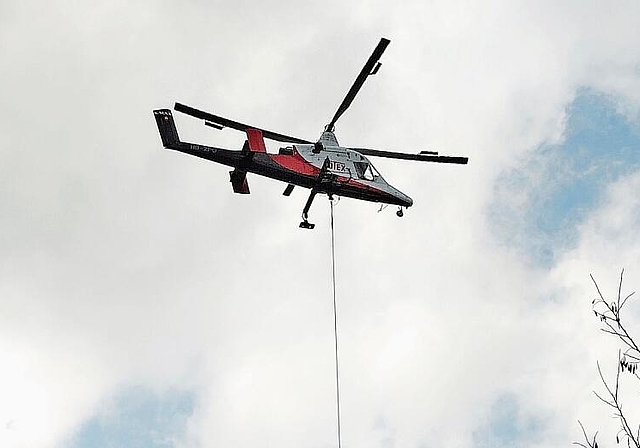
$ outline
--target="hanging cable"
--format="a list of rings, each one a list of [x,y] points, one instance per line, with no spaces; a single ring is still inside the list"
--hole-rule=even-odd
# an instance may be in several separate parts
[[[332,196],[330,196],[331,220],[331,244],[332,266],[332,283],[333,301],[334,323],[335,358],[336,388],[337,421],[337,428],[338,448],[341,448],[341,426],[340,403],[339,371],[338,352],[338,341],[337,318],[336,291],[335,257],[335,241],[334,218],[334,201]]]

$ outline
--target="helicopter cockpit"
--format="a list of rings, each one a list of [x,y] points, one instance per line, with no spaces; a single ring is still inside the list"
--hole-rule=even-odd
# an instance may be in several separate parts
[[[380,175],[370,162],[366,161],[354,161],[354,166],[356,170],[357,174],[359,178],[364,180],[373,181],[380,176]]]

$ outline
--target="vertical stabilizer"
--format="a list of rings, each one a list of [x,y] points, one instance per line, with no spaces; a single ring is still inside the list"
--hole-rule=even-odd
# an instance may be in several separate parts
[[[249,148],[251,152],[266,152],[266,148],[262,132],[258,129],[253,129],[251,128],[246,130]]]
[[[179,147],[180,141],[173,117],[171,111],[168,109],[161,109],[159,110],[154,110],[154,116],[159,130],[163,145],[166,148],[171,148],[175,149]]]

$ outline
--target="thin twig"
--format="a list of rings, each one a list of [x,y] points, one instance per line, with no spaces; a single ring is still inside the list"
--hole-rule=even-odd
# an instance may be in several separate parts
[[[616,436],[616,440],[619,444],[622,433],[622,440],[626,439],[628,447],[640,448],[640,425],[635,433],[631,428],[623,411],[619,396],[620,390],[620,374],[626,370],[640,380],[640,376],[635,372],[640,360],[640,348],[623,324],[621,318],[621,310],[630,298],[634,295],[635,291],[622,298],[622,290],[624,269],[622,269],[615,302],[607,303],[594,278],[590,273],[591,279],[598,293],[599,298],[592,300],[592,307],[595,314],[603,324],[600,330],[606,333],[617,337],[626,347],[623,353],[619,348],[615,381],[612,385],[608,384],[598,361],[597,368],[599,375],[608,395],[608,400],[593,390],[594,395],[601,401],[615,411],[614,415],[620,422],[620,430]],[[583,425],[579,422],[587,444],[577,442],[573,443],[585,448],[597,448],[595,434],[592,442],[589,440]],[[604,304],[604,311],[600,311],[601,303]]]
[[[634,291],[628,295],[627,296],[623,301],[621,305],[620,304],[620,308],[622,308],[628,299],[634,295],[635,293],[635,291]]]
[[[578,422],[582,430],[587,445],[584,444],[580,442],[573,442],[574,445],[577,445],[584,448],[596,448],[597,446],[596,439],[598,432],[596,431],[593,437],[593,441],[589,441],[586,431],[583,425],[579,419]]]
[[[602,301],[605,301],[603,296],[592,274],[590,274],[590,276]]]
[[[617,299],[617,308],[619,311],[620,307],[621,291],[623,279],[624,269],[624,267],[621,271],[619,285]]]

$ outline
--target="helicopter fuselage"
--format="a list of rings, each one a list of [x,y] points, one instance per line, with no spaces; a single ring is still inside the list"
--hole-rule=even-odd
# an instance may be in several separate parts
[[[169,109],[155,111],[156,119],[165,147],[232,167],[231,180],[234,191],[238,193],[249,193],[246,173],[252,173],[288,183],[292,185],[313,189],[318,193],[348,197],[373,202],[409,207],[413,204],[413,200],[408,196],[386,182],[367,158],[356,151],[338,145],[332,132],[324,132],[317,144],[297,144],[281,148],[277,154],[267,153],[261,134],[256,130],[252,133],[248,132],[248,138],[242,150],[233,150],[183,142],[179,139],[173,118]]]

